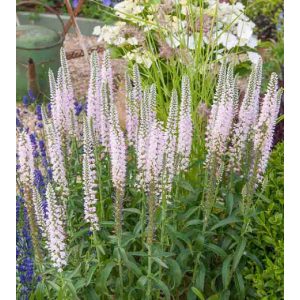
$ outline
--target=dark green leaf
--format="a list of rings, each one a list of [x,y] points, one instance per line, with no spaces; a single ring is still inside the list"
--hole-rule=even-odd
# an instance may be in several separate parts
[[[141,214],[141,211],[139,209],[135,208],[126,208],[122,210],[125,212],[137,214]]]
[[[175,284],[175,287],[179,286],[181,284],[182,278],[183,277],[181,269],[177,261],[173,259],[168,258],[167,261],[167,265],[168,263],[169,269],[170,269],[169,274],[172,280],[174,280]]]
[[[223,288],[226,289],[227,289],[230,283],[231,279],[230,264],[232,260],[232,255],[228,255],[230,256],[227,256],[222,265],[222,278]]]
[[[170,299],[170,293],[169,289],[166,284],[159,279],[155,277],[152,275],[150,275],[150,278],[156,283],[160,290],[164,293],[165,297],[165,299],[171,300]]]
[[[212,231],[218,228],[225,226],[229,224],[232,224],[237,222],[241,222],[241,220],[235,216],[229,216],[229,217],[223,220],[222,220],[216,224],[211,228]]]
[[[223,249],[216,245],[210,243],[206,245],[206,248],[212,251],[216,254],[223,258],[225,258],[227,255],[225,251]]]
[[[228,214],[231,215],[234,203],[234,198],[232,193],[229,193],[226,199],[226,203]]]
[[[244,238],[242,238],[235,252],[233,260],[232,270],[235,271],[235,269],[236,269],[243,254],[246,246],[246,239]]]
[[[244,298],[245,300],[245,288],[244,281],[242,275],[239,270],[240,269],[237,269],[234,276],[235,282],[235,284],[239,292],[239,299],[243,300]]]
[[[101,291],[102,290],[106,289],[106,283],[112,270],[115,266],[116,265],[115,262],[108,262],[103,270],[101,270],[99,279],[98,280],[99,286]]]
[[[204,289],[205,277],[206,273],[206,269],[203,263],[201,262],[200,261],[199,267],[199,271],[197,277],[196,275],[196,279],[195,284],[198,289],[202,290]]]
[[[71,279],[78,274],[80,274],[80,272],[81,264],[79,264],[77,268],[71,273],[68,275],[67,276],[68,279]]]
[[[201,224],[202,222],[202,221],[198,219],[194,219],[189,221],[185,224],[184,228],[185,227],[187,227]]]

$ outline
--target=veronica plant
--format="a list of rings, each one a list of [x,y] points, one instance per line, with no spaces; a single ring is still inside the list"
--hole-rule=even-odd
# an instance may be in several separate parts
[[[62,66],[56,79],[50,71],[52,113],[41,107],[42,127],[33,135],[18,127],[18,188],[24,199],[34,253],[34,271],[41,279],[34,292],[50,299],[140,299],[144,297],[148,299],[195,299],[196,295],[214,296],[221,295],[244,299],[247,292],[243,290],[243,281],[241,269],[246,259],[246,250],[254,200],[261,191],[260,186],[264,184],[263,177],[271,149],[274,129],[278,112],[281,93],[277,86],[277,76],[273,73],[265,98],[260,99],[262,61],[254,66],[245,95],[241,100],[238,92],[233,64],[222,64],[206,131],[206,152],[197,142],[204,139],[195,128],[200,128],[194,121],[192,82],[187,74],[181,77],[181,90],[175,84],[170,95],[166,92],[165,99],[168,112],[164,118],[160,118],[158,97],[159,83],[148,85],[141,75],[137,64],[126,75],[126,129],[121,128],[109,51],[101,59],[95,52],[90,57],[91,73],[87,95],[87,110],[76,114],[68,68],[62,52]]]

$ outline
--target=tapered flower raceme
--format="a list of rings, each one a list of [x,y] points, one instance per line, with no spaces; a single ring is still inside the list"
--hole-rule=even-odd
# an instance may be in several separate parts
[[[145,90],[144,97],[141,102],[140,115],[140,119],[137,140],[136,152],[137,156],[137,171],[138,169],[137,178],[137,188],[142,191],[146,191],[146,170],[147,158],[149,138],[149,130],[151,125],[149,121],[149,105],[148,90]]]
[[[143,97],[143,92],[142,87],[141,78],[138,66],[136,63],[133,67],[133,97],[136,102],[139,103],[142,101]]]
[[[84,150],[83,159],[83,175],[84,197],[84,217],[86,221],[90,224],[90,230],[93,231],[99,230],[99,220],[96,211],[96,202],[97,204],[96,191],[97,186],[96,181],[96,168],[94,150],[93,132],[91,126],[91,122],[84,118],[84,126],[83,131],[84,137],[83,146]]]
[[[56,129],[61,135],[63,134],[63,130],[64,122],[62,110],[62,102],[60,89],[58,89],[53,72],[51,71],[53,70],[49,70],[49,75],[50,95],[50,100],[52,113],[52,117],[54,125]],[[60,75],[61,71],[59,71],[59,76],[62,76]]]
[[[119,123],[118,115],[116,109],[115,105],[112,105],[111,110],[111,114],[110,137],[110,147],[112,167],[112,178],[115,189],[123,193],[125,185],[126,169],[126,149],[124,135]]]
[[[101,82],[101,101],[100,114],[100,118],[101,124],[100,122],[101,139],[101,143],[107,152],[109,151],[110,143],[110,115],[110,106],[112,105],[110,101],[109,100],[107,89],[107,85],[105,82]]]
[[[113,78],[113,74],[109,50],[106,50],[104,53],[102,71],[102,80],[104,80],[108,85],[108,91],[110,102],[113,103],[114,101],[114,97]]]
[[[63,269],[63,267],[67,264],[66,241],[66,235],[64,227],[64,222],[65,218],[64,214],[64,210],[63,208],[57,199],[54,191],[50,183],[48,183],[46,193],[47,202],[48,206],[49,213],[47,223],[47,237],[48,239],[47,244],[51,257],[52,263],[53,261],[53,266],[57,268],[60,273]]]
[[[122,219],[123,199],[125,187],[126,173],[126,148],[124,135],[119,124],[119,120],[116,109],[115,104],[111,104],[110,131],[110,146],[111,168],[112,180],[116,193],[115,206],[114,204],[115,212],[115,227],[119,240],[122,230]]]
[[[207,127],[206,145],[209,147],[209,142],[210,144],[212,135],[209,135],[209,132],[211,132],[214,126],[215,121],[217,116],[220,100],[224,91],[226,80],[226,65],[224,61],[222,64],[219,72],[217,85],[216,90],[214,97],[208,122]]]
[[[78,127],[75,115],[75,102],[74,93],[65,53],[62,47],[60,53],[61,66],[58,71],[57,79],[56,83],[55,81],[53,73],[50,69],[49,73],[50,93],[51,98],[51,102],[52,114],[55,127],[58,131],[62,138],[72,135],[78,134],[77,127]]]
[[[261,81],[262,66],[262,62],[260,59],[258,63],[255,67],[254,66],[249,79],[248,87],[239,111],[237,123],[234,126],[233,133],[230,150],[230,168],[237,172],[241,170],[242,165],[247,162],[246,153],[248,152],[247,147],[250,147],[249,142],[253,133],[254,126],[255,126],[257,121],[259,108],[259,96]]]
[[[252,168],[252,176],[255,176],[257,179],[257,183],[261,182],[263,178],[263,175],[266,169],[272,145],[277,116],[279,111],[281,98],[282,94],[282,90],[278,90],[278,77],[274,72],[271,76],[266,95],[265,95],[258,120],[254,130],[255,132],[253,139],[254,156],[255,156]]]
[[[149,133],[149,141],[147,154],[146,169],[146,176],[147,190],[149,194],[152,188],[154,188],[155,193],[158,198],[161,194],[162,185],[161,178],[163,167],[163,162],[165,147],[165,133],[163,130],[162,124],[156,120],[152,124]]]
[[[136,149],[137,144],[137,140],[139,119],[139,113],[138,108],[133,98],[132,97],[132,93],[128,93],[130,94],[127,96],[126,107],[126,126],[127,136],[128,142],[130,146],[134,146]]]
[[[147,241],[147,245],[151,246],[154,237],[155,227],[155,213],[157,204],[160,199],[161,201],[162,189],[162,183],[161,178],[163,167],[163,161],[165,146],[165,133],[163,132],[161,124],[155,120],[152,124],[150,129],[149,136],[149,144],[147,153],[146,170],[147,196],[148,212]]]
[[[139,70],[136,63],[133,68],[133,86],[131,86],[129,78],[127,78],[127,82],[126,86],[127,90],[126,113],[127,113],[126,118],[126,122],[127,138],[130,146],[134,146],[136,149],[137,145],[139,122],[140,106],[143,99],[143,94]]]
[[[149,128],[154,121],[155,121],[156,117],[156,88],[155,84],[152,84],[150,87],[149,92],[146,99],[147,99],[148,120],[149,125]]]
[[[67,77],[62,67],[60,67],[57,78],[56,102],[58,107],[58,111],[59,111],[62,130],[63,134],[62,136],[68,136],[74,134],[74,130],[73,121],[75,118],[75,107],[73,95],[70,91],[69,86],[67,86],[68,82]]]
[[[236,106],[234,94],[234,83],[233,70],[232,66],[229,66],[227,72],[226,77],[226,81],[223,87],[222,93],[218,103],[216,103],[217,107],[216,115],[214,120],[211,124],[207,129],[207,152],[206,165],[208,169],[216,171],[217,178],[220,178],[223,168],[221,167],[224,160],[224,156],[226,153],[228,146],[229,139],[235,114],[235,106]]]
[[[47,232],[46,227],[46,219],[45,219],[43,206],[42,199],[39,192],[38,191],[35,187],[33,187],[32,194],[33,201],[37,224],[43,236],[46,237]]]
[[[177,150],[178,158],[177,172],[184,171],[188,168],[190,153],[191,153],[192,139],[193,128],[192,124],[191,111],[191,95],[189,78],[185,75],[182,80],[182,93],[181,100],[179,121],[178,128],[178,146]]]
[[[56,183],[61,189],[62,194],[65,198],[69,195],[68,184],[66,177],[66,173],[64,165],[64,158],[61,146],[60,136],[55,129],[54,125],[52,120],[45,120],[45,129],[49,154],[51,164],[53,173],[53,178]]]
[[[97,52],[93,52],[90,58],[90,78],[88,90],[87,103],[87,119],[89,120],[91,119],[93,123],[93,128],[95,132],[96,140],[100,142],[101,138],[101,108],[102,104],[101,89],[100,66],[98,57]]]
[[[20,180],[22,185],[30,187],[33,184],[34,180],[34,159],[32,153],[32,148],[30,139],[29,135],[24,132],[21,132],[21,133],[18,140],[18,151],[19,163],[20,167],[19,170],[19,174]]]
[[[170,107],[167,124],[166,135],[166,141],[164,157],[163,176],[163,187],[169,196],[172,189],[172,184],[175,173],[175,160],[177,144],[178,119],[178,98],[176,90],[173,90],[172,93]]]
[[[24,196],[26,209],[27,209],[28,216],[31,233],[32,240],[35,254],[38,261],[41,261],[41,255],[38,236],[37,217],[35,209],[36,205],[37,198],[33,197],[33,193],[32,188],[34,185],[34,163],[33,150],[30,139],[29,134],[24,132],[21,132],[19,137],[18,144],[19,170],[19,174],[20,182],[22,185]]]

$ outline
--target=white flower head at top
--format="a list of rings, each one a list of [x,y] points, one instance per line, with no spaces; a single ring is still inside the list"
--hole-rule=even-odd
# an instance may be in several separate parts
[[[144,7],[141,5],[137,5],[134,1],[126,0],[119,3],[117,3],[114,7],[115,12],[116,10],[116,14],[118,17],[125,18],[130,18],[130,15],[136,15],[140,13],[144,10]]]

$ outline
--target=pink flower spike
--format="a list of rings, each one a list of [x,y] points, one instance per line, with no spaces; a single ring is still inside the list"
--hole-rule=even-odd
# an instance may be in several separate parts
[[[178,130],[178,145],[177,152],[178,154],[177,173],[181,171],[186,171],[188,167],[190,154],[191,152],[192,140],[193,128],[191,114],[191,95],[189,78],[185,75],[182,80],[182,91],[181,100],[179,121]]]

